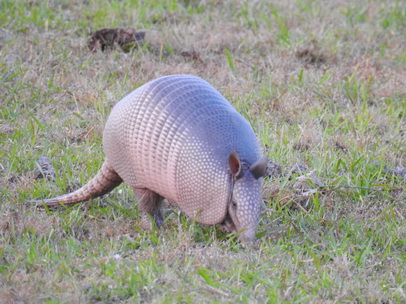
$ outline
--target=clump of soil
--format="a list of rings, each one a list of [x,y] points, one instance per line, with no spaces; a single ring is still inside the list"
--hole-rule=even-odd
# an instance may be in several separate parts
[[[104,51],[113,49],[118,45],[123,51],[128,52],[139,45],[144,44],[146,32],[142,31],[137,31],[132,28],[125,28],[127,29],[119,28],[112,29],[108,28],[103,28],[95,32],[94,32],[88,40],[87,44],[89,48],[93,53],[99,50]]]

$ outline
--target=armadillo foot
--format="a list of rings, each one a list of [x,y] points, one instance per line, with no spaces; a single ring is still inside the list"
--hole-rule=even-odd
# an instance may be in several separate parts
[[[141,219],[142,225],[144,229],[151,230],[154,224],[159,229],[163,224],[163,216],[161,211],[161,207],[163,199],[163,197],[156,193],[151,190],[143,188],[135,188],[133,190],[136,197],[139,203],[139,208],[142,214],[143,214]]]
[[[160,211],[158,215],[152,216],[150,214],[144,213],[143,214],[141,217],[141,224],[143,229],[152,231],[154,227],[155,227],[159,229],[162,227],[163,223],[163,218],[161,213]]]
[[[155,215],[154,219],[155,221],[156,226],[159,228],[161,228],[164,222],[163,216],[161,211],[159,210]]]

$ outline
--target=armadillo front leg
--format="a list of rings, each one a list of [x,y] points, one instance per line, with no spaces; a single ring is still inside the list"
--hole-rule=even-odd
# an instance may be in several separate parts
[[[151,220],[155,222],[155,224],[159,229],[163,224],[163,216],[161,210],[162,203],[163,197],[156,193],[148,189],[133,189],[136,199],[138,200],[139,208],[142,214],[142,225],[147,229],[151,229],[152,225]]]

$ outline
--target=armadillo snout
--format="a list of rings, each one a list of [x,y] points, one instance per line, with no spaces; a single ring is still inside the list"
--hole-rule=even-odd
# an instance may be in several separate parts
[[[247,229],[245,230],[239,234],[239,238],[243,243],[252,242],[256,240],[256,230],[254,229]]]
[[[239,233],[238,237],[243,243],[255,241],[256,237],[256,225],[250,229],[246,229],[246,228],[239,230],[236,226],[231,218],[230,214],[228,214],[228,215],[222,224],[227,230],[230,233]]]
[[[233,198],[228,208],[228,216],[232,224],[227,224],[233,231],[239,233],[239,239],[243,242],[248,242],[256,240],[256,232],[261,212],[261,181],[254,178],[250,173],[246,173],[244,176],[236,181],[233,190]]]

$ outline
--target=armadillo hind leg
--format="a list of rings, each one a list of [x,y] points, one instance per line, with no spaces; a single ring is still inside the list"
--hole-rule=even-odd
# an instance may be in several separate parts
[[[118,186],[123,181],[110,164],[106,160],[102,167],[96,175],[85,185],[79,189],[71,193],[56,197],[48,199],[40,200],[32,200],[27,202],[32,203],[36,203],[38,207],[45,205],[50,207],[53,206],[57,206],[63,204],[75,204],[95,198],[103,195],[109,192]]]
[[[163,197],[156,193],[148,189],[144,189],[134,188],[133,191],[135,196],[138,201],[139,206],[139,210],[141,211],[142,216],[141,220],[142,222],[142,226],[146,229],[150,230],[154,223],[159,229],[163,224],[163,216],[161,210],[162,203],[163,201]]]

